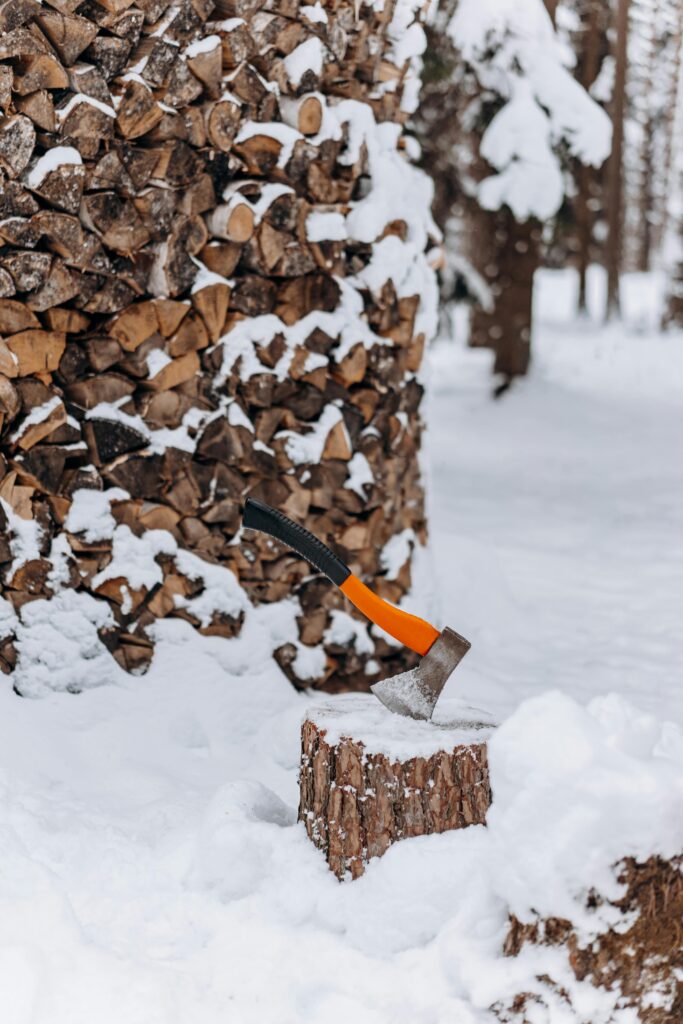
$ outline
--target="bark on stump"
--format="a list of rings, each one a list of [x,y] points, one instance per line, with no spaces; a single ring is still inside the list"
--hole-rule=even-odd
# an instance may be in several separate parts
[[[299,818],[305,825],[309,837],[325,855],[329,865],[339,879],[361,876],[369,859],[383,855],[392,843],[404,839],[483,823],[491,801],[486,744],[494,725],[487,715],[460,704],[443,711],[434,723],[418,722],[391,714],[370,695],[348,694],[310,710],[303,721]]]

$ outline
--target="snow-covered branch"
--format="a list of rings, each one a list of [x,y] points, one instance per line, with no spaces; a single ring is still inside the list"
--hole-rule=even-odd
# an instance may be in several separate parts
[[[566,64],[566,55],[541,0],[461,0],[448,26],[449,36],[472,69],[482,89],[493,93],[504,102],[487,126],[481,139],[480,154],[496,171],[478,185],[478,200],[485,209],[497,209],[506,203],[519,221],[535,216],[544,221],[559,210],[565,191],[563,170],[559,152],[562,146],[583,163],[599,166],[610,153],[611,125],[606,113],[575,80]]]

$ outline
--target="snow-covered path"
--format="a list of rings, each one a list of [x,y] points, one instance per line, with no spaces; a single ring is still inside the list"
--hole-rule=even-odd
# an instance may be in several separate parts
[[[584,701],[597,694],[616,690],[662,717],[683,720],[683,345],[679,336],[662,337],[648,331],[648,282],[634,278],[627,283],[626,324],[608,328],[567,322],[574,281],[571,275],[544,273],[541,284],[534,374],[497,402],[491,401],[487,353],[466,351],[444,343],[433,353],[431,457],[432,482],[431,525],[444,617],[473,640],[473,648],[448,690],[507,713],[524,697],[557,687]]]

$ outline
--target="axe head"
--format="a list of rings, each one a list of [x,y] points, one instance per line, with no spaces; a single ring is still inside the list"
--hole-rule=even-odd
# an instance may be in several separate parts
[[[417,667],[371,685],[372,693],[392,712],[416,719],[429,720],[447,680],[470,648],[471,643],[450,628],[444,628],[422,659]]]

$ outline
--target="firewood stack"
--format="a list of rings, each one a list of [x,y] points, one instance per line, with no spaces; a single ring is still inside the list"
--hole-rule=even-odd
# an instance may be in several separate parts
[[[71,587],[109,605],[108,625],[100,634],[122,667],[140,671],[152,656],[149,628],[159,618],[182,617],[204,633],[234,636],[249,606],[299,596],[299,634],[277,649],[278,660],[295,684],[359,689],[404,664],[404,655],[342,613],[339,595],[299,560],[264,537],[239,535],[241,503],[250,494],[278,507],[319,535],[385,597],[398,602],[410,587],[411,548],[426,537],[418,459],[422,387],[416,375],[434,318],[434,283],[425,254],[430,244],[429,188],[407,159],[400,127],[414,107],[423,35],[415,0],[369,5],[340,0],[299,7],[297,0],[83,0],[6,0],[0,7],[0,381],[3,616],[2,668],[11,672],[25,606]],[[139,558],[151,560],[151,571],[135,574],[129,567]],[[229,569],[248,596],[236,601]],[[101,492],[94,505],[81,492]]]

